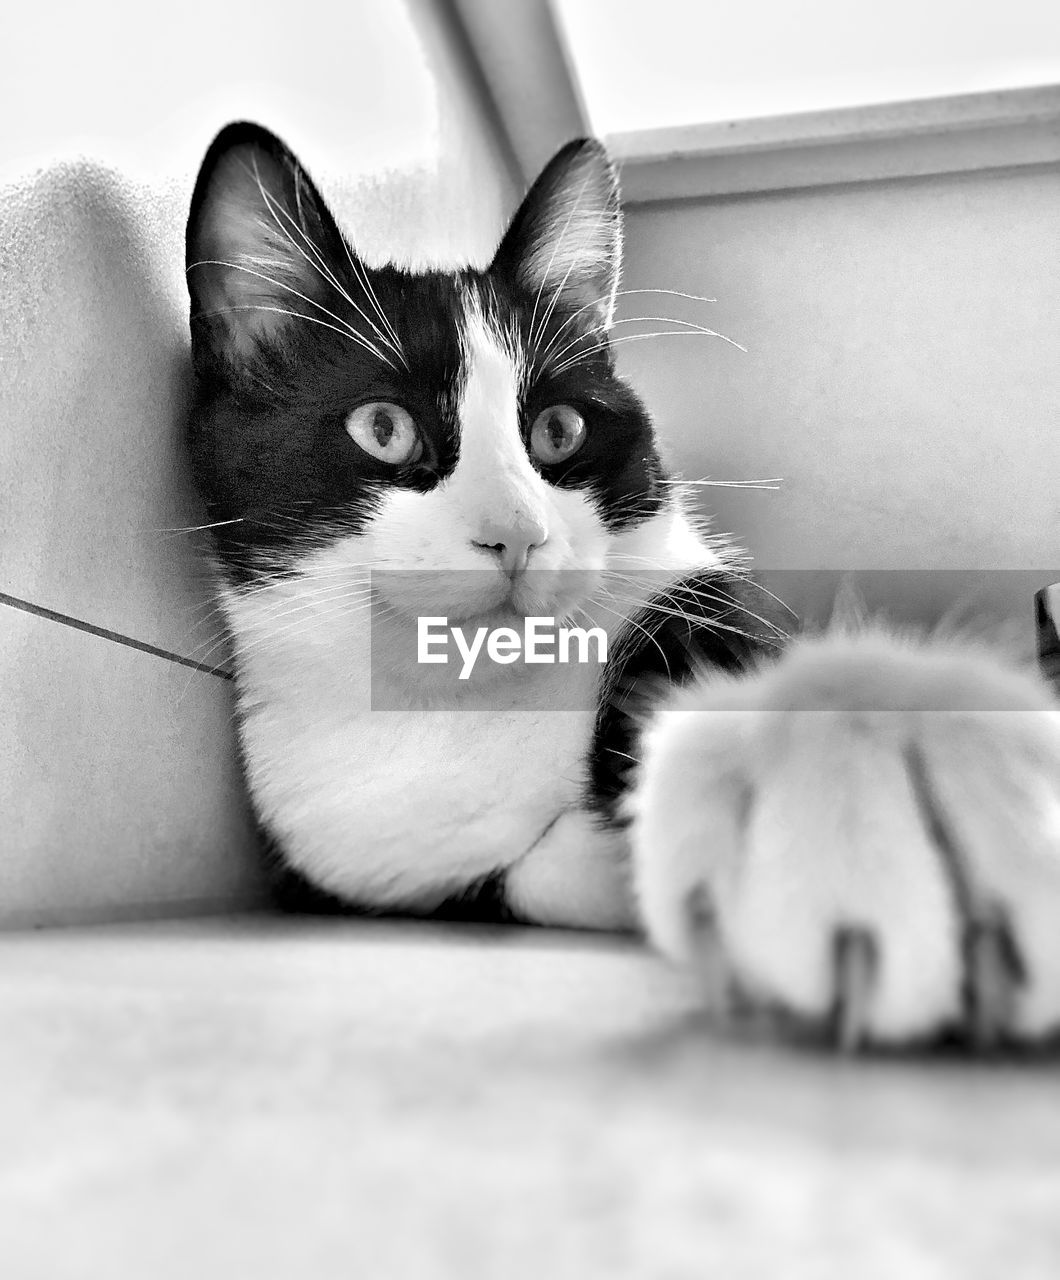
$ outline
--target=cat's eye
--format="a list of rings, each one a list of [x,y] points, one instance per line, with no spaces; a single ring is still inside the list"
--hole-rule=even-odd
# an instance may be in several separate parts
[[[346,431],[358,446],[373,458],[392,466],[399,466],[417,461],[423,452],[423,442],[410,414],[402,407],[394,403],[381,401],[362,404],[351,412],[346,419]]]
[[[581,447],[586,435],[586,425],[582,415],[570,405],[558,404],[545,409],[536,418],[530,431],[530,446],[535,459],[546,465],[558,464],[571,456]]]

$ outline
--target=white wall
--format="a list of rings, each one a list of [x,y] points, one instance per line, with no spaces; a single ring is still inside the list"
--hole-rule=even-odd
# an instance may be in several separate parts
[[[650,295],[626,297],[626,312],[693,318],[745,344],[746,354],[711,338],[660,338],[623,347],[623,366],[647,396],[685,474],[735,480],[783,476],[780,493],[702,490],[721,527],[735,532],[770,569],[1040,569],[1060,577],[1060,308],[1060,172],[1042,169],[824,188],[748,197],[638,205],[629,212],[625,287],[667,287],[718,298],[717,304],[692,304]],[[994,579],[982,586],[1016,612],[1028,608],[1028,583]],[[947,604],[956,586],[939,580],[937,608]],[[908,582],[888,588],[896,599]]]
[[[324,185],[355,191],[354,208],[365,216],[360,237],[372,252],[403,255],[484,253],[511,202],[505,147],[492,127],[445,5],[429,0],[301,0],[295,7],[277,0],[192,0],[172,6],[145,6],[137,0],[100,0],[82,7],[48,1],[12,7],[3,18],[5,74],[0,79],[0,117],[5,123],[0,152],[0,185],[63,159],[87,156],[139,184],[185,190],[213,133],[230,119],[255,119],[286,138]],[[380,176],[395,179],[402,197],[394,204],[392,187],[378,195]]]

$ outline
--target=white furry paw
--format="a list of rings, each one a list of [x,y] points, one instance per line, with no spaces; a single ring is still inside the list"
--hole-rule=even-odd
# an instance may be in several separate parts
[[[842,1045],[902,1043],[955,1035],[978,1047],[1042,1038],[1060,1030],[1060,710],[1044,683],[982,652],[939,644],[915,646],[872,632],[798,643],[777,667],[745,678],[704,681],[676,695],[645,735],[643,767],[631,803],[635,882],[644,926],[659,950],[695,967],[719,951],[727,980],[742,996],[831,1030]]]

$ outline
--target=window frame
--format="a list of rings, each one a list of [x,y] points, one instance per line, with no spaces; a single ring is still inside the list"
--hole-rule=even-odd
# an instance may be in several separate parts
[[[1060,84],[898,102],[614,134],[604,139],[620,170],[625,204],[633,205],[981,171],[1060,164]],[[503,134],[525,181],[529,182],[563,142],[592,132],[576,74],[548,0],[500,4],[493,0],[447,0],[462,30]]]

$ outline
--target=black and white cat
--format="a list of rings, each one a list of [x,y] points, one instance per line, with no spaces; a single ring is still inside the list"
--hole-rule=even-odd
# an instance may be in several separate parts
[[[210,516],[219,595],[234,647],[244,764],[257,815],[274,854],[278,897],[289,906],[489,915],[600,930],[642,928],[663,952],[685,964],[717,963],[743,996],[836,1029],[846,1043],[903,1041],[957,1031],[976,1042],[1040,1037],[1060,1025],[1060,713],[1043,681],[967,646],[904,642],[873,630],[794,641],[780,653],[784,624],[736,560],[695,526],[668,481],[645,406],[616,374],[608,338],[620,270],[621,222],[616,176],[601,145],[581,140],[562,149],[531,188],[488,269],[418,272],[366,265],[343,236],[299,161],[267,131],[244,123],[224,129],[209,149],[194,193],[187,237],[196,395],[189,436],[195,474]],[[590,621],[612,640],[607,664],[492,665],[464,683],[411,659],[418,618],[430,615],[478,628],[535,615]]]

